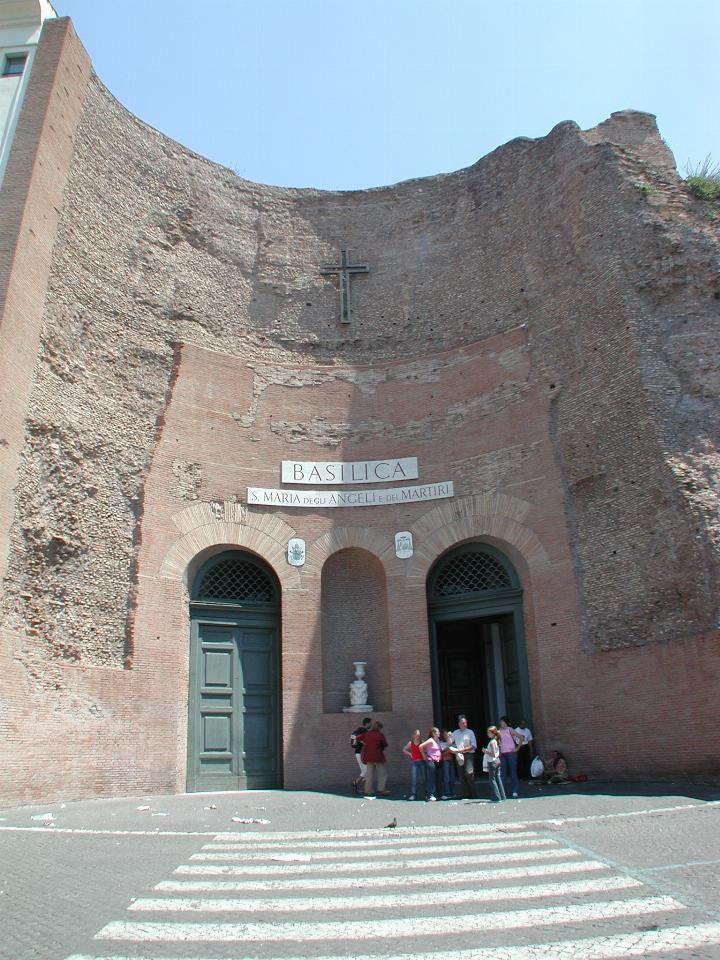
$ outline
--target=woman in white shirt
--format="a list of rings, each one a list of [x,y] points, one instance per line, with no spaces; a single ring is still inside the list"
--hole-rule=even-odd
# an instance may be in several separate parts
[[[501,775],[500,744],[500,734],[496,726],[492,726],[487,729],[487,734],[490,739],[486,748],[483,748],[483,766],[488,772],[492,793],[494,794],[493,802],[498,802],[507,799]]]
[[[520,721],[519,726],[515,728],[515,733],[523,737],[523,741],[518,752],[518,776],[520,780],[530,780],[530,768],[533,755],[533,733],[527,725],[527,721],[523,717]]]

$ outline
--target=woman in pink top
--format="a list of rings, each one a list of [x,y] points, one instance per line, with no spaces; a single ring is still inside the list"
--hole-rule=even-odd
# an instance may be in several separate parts
[[[419,745],[426,765],[426,800],[431,802],[436,800],[436,790],[437,776],[438,772],[441,768],[442,752],[440,745],[440,730],[436,727],[432,727],[429,733],[429,738]]]
[[[499,722],[501,773],[508,791],[512,788],[512,797],[517,799],[519,787],[517,772],[517,752],[524,738],[512,729],[508,717],[503,715]]]

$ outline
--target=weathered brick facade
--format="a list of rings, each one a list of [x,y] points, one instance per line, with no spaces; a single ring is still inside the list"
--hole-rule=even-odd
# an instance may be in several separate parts
[[[1,729],[4,801],[184,789],[188,695],[188,586],[204,558],[234,545],[261,556],[276,572],[282,591],[282,735],[285,786],[329,786],[346,782],[353,769],[332,649],[346,662],[353,646],[348,626],[370,610],[375,688],[397,778],[400,740],[432,720],[425,579],[439,555],[472,538],[502,549],[520,574],[534,725],[542,743],[566,750],[579,770],[610,776],[714,776],[720,755],[715,737],[698,736],[687,752],[667,749],[678,729],[713,729],[720,719],[718,700],[718,415],[720,288],[717,216],[685,191],[649,114],[619,113],[590,132],[564,122],[542,140],[517,139],[464,171],[375,190],[343,193],[281,189],[253,184],[181,147],[129,115],[98,81],[66,18],[45,25],[0,199],[0,426]],[[454,480],[453,500],[359,509],[297,510],[244,504],[246,486],[278,487],[280,460],[369,460],[417,455],[423,481]],[[318,273],[343,245],[371,266],[353,282],[354,319],[349,326],[337,323],[337,282]],[[399,529],[413,532],[416,553],[409,561],[396,558],[393,537]],[[295,569],[285,559],[289,536],[306,539],[307,563]]]

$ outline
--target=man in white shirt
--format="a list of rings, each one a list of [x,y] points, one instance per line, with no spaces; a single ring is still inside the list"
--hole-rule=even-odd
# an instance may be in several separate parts
[[[514,731],[524,738],[518,752],[518,777],[523,780],[530,780],[530,767],[533,756],[533,733],[527,725],[527,720],[524,718],[520,720],[520,724]]]
[[[477,748],[476,734],[468,727],[467,718],[461,714],[458,718],[458,728],[454,732],[453,737],[460,782],[463,790],[464,798],[474,798],[474,759]]]

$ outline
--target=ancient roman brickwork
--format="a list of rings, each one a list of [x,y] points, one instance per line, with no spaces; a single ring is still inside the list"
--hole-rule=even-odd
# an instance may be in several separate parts
[[[347,780],[346,733],[338,691],[351,680],[350,645],[340,641],[331,683],[331,628],[361,580],[386,585],[386,634],[387,667],[368,679],[392,742],[431,722],[425,581],[434,561],[456,543],[477,537],[507,552],[521,578],[534,718],[542,742],[565,747],[588,773],[706,775],[717,766],[717,746],[706,742],[684,760],[668,757],[663,734],[672,723],[720,720],[710,689],[717,680],[719,251],[716,214],[684,191],[650,115],[620,112],[590,132],[564,122],[542,140],[516,139],[466,170],[375,190],[337,193],[255,185],[183,148],[131,116],[95,77],[66,19],[45,26],[0,201],[4,418],[1,440],[2,675],[9,708],[3,712],[11,797],[183,789],[187,717],[188,585],[200,562],[233,544],[261,555],[277,573],[283,593],[283,740],[286,786],[332,785]],[[245,505],[246,486],[278,486],[281,459],[362,460],[390,456],[418,456],[422,482],[454,480],[456,497],[446,503],[316,511]],[[339,325],[336,280],[319,275],[319,264],[335,260],[342,244],[371,268],[353,280],[354,320]],[[343,550],[371,555],[356,578],[331,577]],[[645,729],[642,746],[618,743],[611,731],[646,721],[651,709],[655,733]],[[286,539],[297,534],[309,544],[305,568],[290,568],[285,559]],[[394,557],[395,531],[412,530],[417,551],[409,562]],[[331,578],[335,586],[330,607],[322,605]]]

